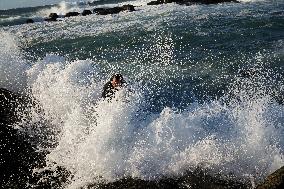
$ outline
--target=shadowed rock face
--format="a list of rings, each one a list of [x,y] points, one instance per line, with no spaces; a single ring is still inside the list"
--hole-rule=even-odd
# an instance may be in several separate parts
[[[129,12],[135,11],[135,9],[133,5],[123,5],[122,7],[106,8],[95,8],[93,11],[95,14],[100,15],[117,14],[122,11],[131,11]]]
[[[266,178],[264,182],[256,187],[256,189],[284,189],[284,166],[282,167],[281,168],[277,170]]]
[[[95,8],[93,11],[94,14],[102,15],[106,15],[109,13],[105,10],[107,9],[101,8]]]
[[[116,181],[115,182],[105,183],[104,182],[88,184],[81,187],[88,189],[139,189],[189,189],[187,188],[194,189],[251,189],[252,187],[248,180],[241,180],[236,178],[217,175],[210,175],[205,170],[197,169],[192,172],[188,172],[181,176],[168,178],[169,177],[165,177],[157,180],[144,180],[137,178],[123,178]],[[53,170],[45,170],[44,172],[38,173],[34,176],[33,181],[37,186],[38,189],[45,188],[59,188],[63,186],[65,182],[68,182],[68,176],[70,179],[70,174],[67,170],[62,167],[58,166]],[[46,179],[40,179],[44,177]],[[53,175],[57,175],[56,177]]]
[[[18,121],[19,117],[17,116],[17,112],[20,111],[27,102],[27,99],[20,96],[5,89],[0,89],[0,171],[0,188],[25,188],[30,176],[32,175],[32,168],[40,164],[40,162],[43,158],[39,154],[35,152],[33,148],[11,125]]]
[[[218,176],[211,176],[203,170],[198,169],[193,172],[188,172],[182,176],[169,178],[163,178],[158,180],[150,181],[143,180],[135,178],[127,178],[121,179],[115,182],[109,183],[90,184],[86,188],[90,189],[94,188],[113,189],[124,189],[128,188],[135,189],[146,189],[144,188],[151,189],[189,189],[187,188],[194,189],[251,189],[251,184],[245,181],[242,181],[235,178],[229,178]]]
[[[85,10],[82,12],[82,16],[84,16],[92,14],[92,11],[90,10]]]
[[[122,8],[124,10],[131,11],[129,12],[135,11],[135,7],[132,5],[128,5],[130,4],[127,5],[123,5]]]
[[[156,1],[152,1],[146,4],[149,5],[157,5],[166,3],[162,0],[158,0]]]
[[[50,13],[49,18],[55,20],[59,17],[57,14],[58,13]]]
[[[58,13],[50,13],[48,18],[45,18],[45,21],[57,21],[57,18],[60,17],[56,14]]]
[[[8,125],[10,125],[17,121],[17,113],[16,115],[17,108],[19,105],[23,100],[20,96],[12,92],[2,88],[0,88],[0,123]]]
[[[94,9],[94,13],[98,15],[104,15],[113,14],[117,14],[122,11],[124,10],[120,7],[115,7],[113,8],[98,8]]]
[[[27,19],[26,22],[27,24],[32,23],[34,23],[34,20],[32,19]]]
[[[65,17],[69,17],[81,15],[80,14],[79,12],[69,12],[65,14]]]

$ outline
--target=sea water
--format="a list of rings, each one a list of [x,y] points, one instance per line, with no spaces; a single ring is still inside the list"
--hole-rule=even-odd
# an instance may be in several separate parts
[[[253,178],[253,182],[257,182],[283,165],[284,141],[283,73],[284,63],[284,4],[282,0],[268,1],[243,1],[239,3],[227,3],[215,5],[203,5],[181,6],[173,3],[155,6],[146,6],[147,0],[124,2],[100,2],[96,5],[91,5],[76,3],[62,3],[58,5],[0,11],[0,87],[31,97],[35,103],[22,114],[22,120],[13,126],[41,151],[47,152],[45,167],[33,170],[36,172],[61,166],[72,173],[64,188],[77,188],[103,180],[109,182],[126,177],[140,178],[146,180],[151,180],[179,175],[199,168],[226,175],[233,175],[239,178]],[[125,4],[137,5],[135,12],[123,12],[112,15],[94,15],[73,17],[54,22],[43,22],[43,18],[53,11],[63,16],[67,11],[80,11],[97,7],[112,7]],[[128,85],[119,91],[114,99],[110,102],[101,99],[102,88],[113,73],[122,73]],[[32,18],[38,21],[33,24],[21,24],[27,18]]]

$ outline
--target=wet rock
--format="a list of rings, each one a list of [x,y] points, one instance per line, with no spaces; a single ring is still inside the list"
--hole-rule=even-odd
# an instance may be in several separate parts
[[[135,7],[132,5],[124,5],[122,6],[123,10],[124,10],[131,11],[129,12],[135,11]]]
[[[85,10],[82,12],[82,16],[84,16],[92,14],[92,11],[90,10]]]
[[[171,3],[175,2],[176,3],[184,1],[182,0],[159,0],[155,1],[152,1],[146,4],[149,5],[155,5],[164,4]]]
[[[8,90],[1,88],[0,89],[0,123],[5,124],[12,124],[17,121],[17,117],[16,110],[21,100],[20,96]]]
[[[57,17],[58,18],[60,17],[56,14],[58,13],[50,13],[49,16],[49,18],[55,21],[56,21]]]
[[[121,7],[105,8],[95,8],[93,11],[95,14],[100,15],[117,14],[122,11],[131,11],[129,12],[135,11],[135,9],[133,5],[124,5]]]
[[[257,189],[283,189],[284,187],[284,166],[282,167],[281,168],[277,170],[266,178],[263,183],[259,184],[256,188]]]
[[[22,111],[28,102],[28,99],[5,89],[0,88],[0,171],[0,188],[26,188],[29,178],[32,174],[33,167],[39,164],[44,158],[38,154],[30,143],[25,140],[25,137],[20,134],[17,130],[12,127],[13,124],[20,120],[18,112]]]
[[[149,5],[155,5],[164,4],[164,1],[162,0],[158,0],[156,1],[152,1],[146,4]]]
[[[115,7],[111,8],[107,9],[107,10],[109,13],[110,14],[117,14],[122,11],[123,11],[123,8],[121,7]]]
[[[56,14],[58,13],[50,13],[48,18],[43,19],[46,21],[57,21],[57,18],[60,17]]]
[[[51,170],[47,169],[42,169],[41,171],[35,172],[34,173],[32,179],[30,179],[30,184],[33,185],[33,189],[37,189],[48,188],[52,189],[52,188],[56,189],[57,188],[65,188],[63,187],[66,182],[68,182],[68,177],[72,174],[63,167],[57,166]]]
[[[224,177],[215,175],[211,175],[199,169],[192,172],[188,172],[183,175],[178,177],[166,178],[162,178],[158,180],[144,180],[137,178],[129,178],[131,177],[121,179],[114,182],[108,183],[98,183],[90,184],[84,188],[92,189],[93,188],[116,189],[142,189],[146,188],[153,189],[182,189],[186,188],[195,189],[250,189],[251,185],[248,181],[244,181],[236,178]]]
[[[34,20],[32,19],[27,19],[26,22],[27,24],[34,23]]]
[[[107,15],[108,13],[108,11],[106,9],[102,8],[95,8],[93,11],[94,14],[103,15]]]
[[[65,14],[65,17],[71,17],[80,15],[80,13],[78,12],[69,12]]]

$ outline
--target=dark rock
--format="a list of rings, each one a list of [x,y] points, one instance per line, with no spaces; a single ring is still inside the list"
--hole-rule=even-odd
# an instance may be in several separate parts
[[[135,7],[132,5],[123,5],[122,8],[124,10],[131,11],[129,12],[135,11]]]
[[[60,17],[56,14],[58,13],[50,13],[48,18],[43,19],[46,21],[57,21],[57,18]]]
[[[58,20],[54,20],[49,18],[44,18],[44,22],[45,21],[49,22],[56,21]]]
[[[59,16],[58,17],[57,13],[50,13],[49,16],[49,18],[55,21],[56,21],[56,20]]]
[[[92,11],[90,10],[85,10],[82,12],[82,16],[84,16],[92,14]]]
[[[239,179],[235,178],[230,178],[215,176],[213,176],[201,170],[195,170],[197,171],[187,173],[182,176],[169,178],[162,178],[158,180],[142,180],[138,178],[125,178],[109,183],[96,183],[88,185],[86,188],[92,189],[93,188],[116,189],[124,189],[128,188],[142,189],[146,188],[151,189],[180,189],[184,188],[199,189],[251,189],[251,184],[247,181],[243,181]]]
[[[106,9],[102,8],[95,8],[93,11],[94,14],[103,15],[107,15],[108,13],[108,11]]]
[[[111,14],[117,14],[122,11],[123,11],[123,8],[121,7],[113,7],[115,8],[111,8],[107,9],[110,15]]]
[[[65,17],[69,17],[76,16],[80,15],[80,13],[76,12],[69,12],[65,14]]]
[[[161,0],[156,0],[158,1],[152,1],[146,4],[149,5],[156,5],[163,4],[165,3]]]
[[[12,124],[17,121],[17,117],[16,112],[17,108],[19,105],[19,103],[21,100],[20,96],[8,90],[1,88],[0,89],[0,123],[5,124]]]
[[[266,178],[264,182],[257,186],[256,189],[283,189],[284,187],[284,166],[282,167],[274,172],[274,173],[271,174]]]
[[[11,126],[12,125],[20,120],[19,114],[18,113],[23,110],[28,102],[28,99],[21,96],[5,89],[0,88],[0,153],[0,188],[26,188],[29,181],[29,177],[32,175],[32,171],[34,167],[40,164],[45,159],[40,154],[36,152],[31,144],[25,140],[25,137],[21,135],[18,131]]]
[[[26,22],[27,24],[34,23],[34,20],[32,19],[27,19]]]
[[[183,1],[181,0],[159,0],[155,1],[152,1],[146,4],[149,5],[154,5],[165,4],[170,3]]]
[[[37,187],[32,187],[37,189],[48,188],[63,188],[64,185],[67,181],[68,183],[68,177],[72,174],[63,167],[57,166],[54,169],[50,170],[47,169],[40,172],[35,172],[32,179],[30,179],[30,184]]]
[[[96,8],[92,11],[96,14],[99,15],[117,14],[122,11],[126,11],[126,10],[131,12],[134,11],[135,11],[135,9],[133,5],[124,5],[121,7],[105,8]]]

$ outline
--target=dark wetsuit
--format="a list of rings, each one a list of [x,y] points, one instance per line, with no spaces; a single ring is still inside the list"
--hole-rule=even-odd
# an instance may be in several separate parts
[[[108,81],[104,86],[102,96],[104,98],[110,98],[110,99],[114,97],[115,96],[115,92],[119,90],[115,88],[114,88],[111,82],[112,81]]]

